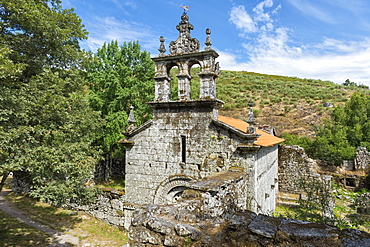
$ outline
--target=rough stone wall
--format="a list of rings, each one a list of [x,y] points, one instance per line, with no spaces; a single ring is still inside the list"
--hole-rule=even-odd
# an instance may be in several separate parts
[[[75,203],[68,203],[62,206],[71,209],[78,211],[82,211],[110,225],[120,228],[124,226],[124,216],[123,199],[122,201],[123,196],[121,191],[111,190],[113,191],[105,191],[97,198],[95,203],[87,205],[79,205]]]
[[[363,193],[356,199],[357,211],[358,213],[362,214],[366,214],[370,215],[370,193]]]
[[[340,230],[338,227],[283,218],[277,218],[238,209],[233,202],[227,191],[232,191],[232,186],[225,186],[222,194],[204,192],[197,194],[191,198],[184,200],[172,205],[145,205],[135,210],[130,231],[130,246],[213,246],[227,247],[240,246],[348,246],[370,246],[370,234],[352,229]]]
[[[370,169],[370,152],[364,147],[358,147],[357,150],[356,156],[354,161],[355,165],[355,169],[359,171],[368,171],[366,170]]]
[[[297,179],[301,179],[307,177],[315,177],[318,175],[315,171],[316,162],[312,159],[307,156],[303,148],[299,146],[295,145],[280,145],[279,149],[278,164],[279,191],[283,192],[292,193],[300,192],[300,191],[297,185]]]

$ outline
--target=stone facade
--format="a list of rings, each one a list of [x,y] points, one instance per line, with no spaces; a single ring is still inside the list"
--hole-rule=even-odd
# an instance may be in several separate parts
[[[227,119],[231,123],[235,122],[237,126],[233,126],[222,120],[218,114],[218,110],[224,103],[216,98],[216,81],[219,71],[219,66],[215,59],[219,56],[211,47],[210,30],[207,30],[206,47],[204,51],[199,51],[199,41],[190,37],[190,30],[194,28],[189,22],[189,17],[184,13],[177,28],[180,32],[178,40],[170,43],[170,55],[165,54],[164,37],[160,38],[160,56],[153,58],[156,64],[155,87],[155,101],[147,103],[153,108],[153,119],[139,127],[130,126],[125,134],[126,138],[119,142],[126,147],[126,191],[125,206],[126,226],[129,226],[132,210],[139,205],[148,204],[164,204],[176,202],[183,194],[185,190],[190,188],[193,182],[230,169],[240,169],[244,174],[239,186],[244,189],[234,198],[242,211],[248,209],[259,213],[269,213],[275,209],[277,190],[277,166],[278,144],[283,140],[253,127],[254,121],[253,112],[251,107],[247,122]],[[190,68],[196,64],[200,66],[200,98],[195,100],[191,100],[191,81]],[[169,73],[172,67],[178,67],[178,100],[171,100],[170,96],[171,80]],[[260,139],[266,140],[259,144]],[[134,122],[131,116],[130,122]]]

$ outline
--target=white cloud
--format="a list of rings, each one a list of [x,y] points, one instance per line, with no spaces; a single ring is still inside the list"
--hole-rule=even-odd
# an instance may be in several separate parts
[[[267,22],[271,22],[270,14],[264,12],[264,8],[266,7],[268,8],[273,6],[273,1],[271,0],[265,0],[258,4],[253,10],[254,13],[255,11],[256,16],[254,19],[255,22],[262,21]]]
[[[242,30],[245,33],[252,32],[256,32],[257,30],[255,26],[254,22],[250,16],[245,9],[245,7],[240,5],[241,6],[233,7],[230,12],[230,17],[229,21],[236,25],[237,28]]]
[[[224,52],[219,52],[222,69],[231,70],[241,70],[267,74],[291,76],[296,76],[302,78],[306,78],[328,80],[341,84],[347,79],[365,85],[370,86],[370,48],[365,48],[370,46],[370,40],[365,40],[364,42],[354,43],[350,53],[342,54],[330,54],[322,55],[315,51],[315,47],[294,47],[284,46],[284,48],[277,46],[271,46],[264,52],[261,50],[253,54],[248,62],[238,62],[238,57],[230,53]],[[338,46],[342,46],[341,41]]]
[[[265,0],[258,4],[253,10],[256,14],[248,25],[254,27],[255,31],[253,40],[249,37],[242,45],[249,57],[249,61],[240,61],[240,58],[230,52],[220,52],[219,59],[223,69],[230,70],[242,70],[268,74],[291,76],[295,76],[305,78],[328,80],[338,83],[343,83],[347,78],[352,81],[370,86],[370,38],[362,41],[346,41],[329,38],[323,38],[322,43],[299,45],[293,46],[290,39],[291,29],[284,27],[276,27],[271,16],[279,10],[280,6],[269,12],[264,9],[273,7],[272,0]],[[304,6],[315,15],[320,17],[321,12],[306,2],[301,0],[294,1],[294,4],[303,10]],[[237,6],[238,10],[244,10],[241,12],[246,12],[243,6]],[[237,28],[245,32],[245,29],[239,28],[235,22]]]
[[[125,6],[134,9],[138,8],[137,4],[133,1],[129,1],[113,0],[108,0],[114,3],[114,5],[115,5],[120,9],[124,10],[128,13],[127,10],[125,10]]]

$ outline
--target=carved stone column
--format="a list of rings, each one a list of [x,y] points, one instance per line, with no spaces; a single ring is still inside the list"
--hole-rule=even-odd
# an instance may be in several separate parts
[[[170,87],[170,82],[171,80],[169,76],[158,76],[154,78],[155,82],[155,101],[161,101],[165,102],[170,101],[170,92],[171,94]]]
[[[216,76],[215,73],[211,72],[207,72],[209,73],[200,73],[198,74],[200,78],[200,99],[216,99],[216,85],[215,80]]]
[[[211,54],[204,56],[204,57],[201,63],[202,71],[198,74],[200,78],[200,99],[216,99],[216,79],[218,76],[218,69],[219,71],[218,63],[215,63],[215,59],[218,55],[217,53],[213,52]]]
[[[166,101],[166,102],[170,100],[170,85],[171,79],[168,74],[167,70],[167,66],[166,62],[162,61],[158,61],[157,63],[156,61],[155,67],[156,73],[154,78],[155,82],[155,101]]]
[[[178,82],[178,99],[181,100],[191,100],[191,76],[187,74],[179,74],[178,76],[177,74]]]

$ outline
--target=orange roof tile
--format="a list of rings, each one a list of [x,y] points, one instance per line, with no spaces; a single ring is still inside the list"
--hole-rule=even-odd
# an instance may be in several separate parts
[[[280,143],[284,141],[284,139],[272,135],[262,130],[258,129],[255,131],[261,136],[256,139],[258,140],[254,143],[256,144],[265,147],[272,146]],[[232,118],[219,115],[218,120],[228,125],[241,131],[245,133],[249,124],[242,120]]]

